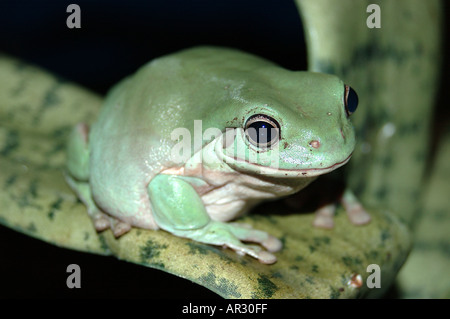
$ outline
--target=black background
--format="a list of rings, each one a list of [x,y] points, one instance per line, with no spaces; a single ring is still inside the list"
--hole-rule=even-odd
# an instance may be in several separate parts
[[[2,0],[0,5],[1,23],[0,49],[34,63],[79,83],[100,93],[105,93],[109,87],[153,58],[181,49],[197,45],[206,44],[235,47],[264,56],[288,68],[299,69],[306,69],[302,25],[294,2],[290,0],[273,1],[249,0],[216,0],[212,1],[152,0],[111,1],[93,0],[66,1],[62,0]],[[81,29],[69,29],[66,25],[66,20],[70,13],[65,13],[69,3],[77,3],[81,9]]]
[[[39,0],[1,0],[0,5],[0,51],[25,59],[101,94],[123,77],[132,73],[140,66],[155,57],[194,45],[207,44],[235,47],[266,57],[289,69],[306,69],[306,56],[301,21],[293,0],[249,0],[169,1],[157,0],[141,1],[93,0],[89,1]],[[200,286],[160,271],[120,261],[112,257],[98,256],[59,248],[17,233],[4,227],[0,227],[0,298],[31,297],[90,297],[211,298],[218,298],[215,294]],[[66,288],[66,266],[73,263],[78,264],[82,271],[82,289],[71,289]],[[68,15],[66,9],[71,2],[81,6],[81,29],[67,29],[66,22]],[[448,114],[448,101],[441,93],[436,114],[437,127],[446,127],[444,120]],[[445,59],[443,78],[448,84],[448,58]]]

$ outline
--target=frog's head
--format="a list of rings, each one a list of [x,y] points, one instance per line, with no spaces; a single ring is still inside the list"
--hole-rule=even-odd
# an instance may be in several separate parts
[[[347,163],[351,157],[355,144],[355,133],[348,117],[356,110],[358,99],[354,90],[345,84],[336,76],[318,73],[286,71],[278,81],[270,80],[256,83],[248,81],[233,92],[233,101],[240,101],[232,107],[238,116],[228,122],[232,128],[228,128],[222,136],[221,143],[216,143],[215,150],[221,160],[237,171],[267,175],[275,177],[311,177],[327,173]]]

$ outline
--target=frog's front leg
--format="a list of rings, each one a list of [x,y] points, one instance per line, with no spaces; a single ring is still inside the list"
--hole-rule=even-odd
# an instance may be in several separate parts
[[[344,207],[347,213],[349,220],[355,225],[363,225],[369,223],[371,219],[370,215],[366,212],[361,204],[353,193],[353,192],[348,189],[346,189],[340,199],[340,202]],[[315,227],[330,229],[334,227],[334,223],[333,219],[335,212],[336,208],[336,204],[329,204],[319,208],[316,212],[316,215],[312,225],[317,226]]]
[[[192,185],[181,177],[174,175],[170,175],[160,174],[153,178],[148,187],[148,191],[151,203],[154,218],[159,227],[177,236],[191,239],[203,243],[228,247],[241,254],[247,254],[257,259],[263,263],[270,264],[276,262],[276,257],[271,253],[280,250],[282,246],[281,242],[276,238],[270,235],[265,232],[253,229],[245,225],[234,223],[225,223],[212,220],[208,214],[200,197],[197,193]],[[240,241],[246,241],[258,243],[267,249],[267,252],[258,246],[245,244]]]

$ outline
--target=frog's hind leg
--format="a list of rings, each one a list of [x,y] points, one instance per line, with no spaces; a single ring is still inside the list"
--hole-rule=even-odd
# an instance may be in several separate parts
[[[89,129],[88,125],[84,123],[81,123],[75,126],[69,138],[67,152],[67,172],[65,172],[65,178],[70,187],[74,190],[78,197],[87,208],[88,214],[93,221],[95,229],[98,231],[102,231],[111,228],[113,231],[115,236],[118,237],[130,230],[131,226],[112,217],[104,213],[98,208],[93,199],[89,183],[89,154],[88,139]]]
[[[101,231],[105,230],[110,227],[110,222],[107,215],[105,214],[98,208],[93,200],[90,190],[89,182],[81,182],[76,180],[70,176],[66,172],[65,178],[70,187],[74,190],[78,197],[83,203],[87,208],[88,215],[90,216],[94,223],[95,228],[97,231]]]
[[[81,181],[88,181],[89,177],[89,159],[90,155],[88,143],[89,127],[86,123],[80,123],[74,127],[69,137],[67,145],[67,159],[66,166],[69,174],[75,179]]]
[[[90,187],[88,182],[77,181],[66,173],[65,176],[66,180],[70,187],[74,190],[78,197],[83,203],[86,206],[88,214],[92,220],[96,231],[100,232],[110,228],[116,238],[126,233],[131,229],[131,225],[127,223],[121,221],[101,211],[95,203],[91,194]]]

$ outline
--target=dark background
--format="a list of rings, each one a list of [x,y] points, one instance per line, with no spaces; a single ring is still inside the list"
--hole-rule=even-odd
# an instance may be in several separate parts
[[[290,0],[212,0],[197,1],[164,0],[133,1],[71,0],[0,0],[0,51],[19,57],[102,94],[113,84],[153,58],[181,49],[196,45],[207,44],[235,47],[268,58],[289,69],[306,69],[306,56],[301,22],[294,2]],[[45,298],[50,297],[112,297],[133,298],[137,297],[162,298],[218,298],[215,294],[202,287],[164,272],[120,261],[114,258],[92,255],[60,248],[23,235],[0,226],[0,298],[31,297]],[[449,85],[443,84],[436,113],[436,128],[446,128],[449,111],[447,99],[443,93]],[[66,266],[73,263],[78,264],[82,272],[82,288],[70,290],[66,286]],[[81,6],[81,29],[70,29],[66,28],[67,7],[71,2]],[[443,73],[443,83],[448,83],[448,49],[446,49]]]
[[[2,0],[0,6],[0,49],[39,65],[101,93],[105,93],[110,86],[142,65],[155,57],[195,45],[208,44],[235,47],[258,54],[275,61],[287,68],[300,69],[306,68],[302,27],[294,2],[290,0],[219,0],[209,1],[188,0],[139,0],[88,0],[67,1],[61,0]],[[70,13],[66,13],[66,7],[71,3],[77,3],[81,9],[81,29],[69,29],[66,25],[66,20]]]

